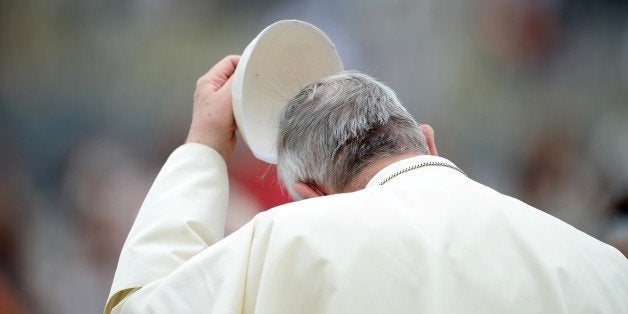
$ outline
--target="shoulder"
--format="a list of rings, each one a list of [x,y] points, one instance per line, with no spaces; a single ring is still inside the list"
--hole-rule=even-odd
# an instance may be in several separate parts
[[[355,192],[331,195],[313,198],[289,203],[272,208],[258,215],[260,219],[279,221],[289,220],[294,222],[299,221],[310,221],[314,218],[337,216],[345,212],[353,212],[356,208],[360,208],[363,204],[368,203],[364,190]]]
[[[384,220],[397,219],[395,215],[387,214],[384,209],[373,201],[378,193],[363,190],[355,192],[339,194],[298,201],[276,207],[255,216],[255,237],[266,237],[272,235],[275,240],[284,239],[309,239],[325,237],[329,235],[345,234],[370,228],[375,223],[383,225],[389,223]]]

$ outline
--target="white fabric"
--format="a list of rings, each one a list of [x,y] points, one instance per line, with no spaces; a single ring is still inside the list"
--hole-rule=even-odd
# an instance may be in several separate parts
[[[406,172],[380,186],[377,181],[414,163],[428,161],[450,162],[440,157],[421,156],[403,160],[380,171],[365,189],[357,192],[316,198],[284,205],[260,214],[239,230],[222,240],[228,187],[225,164],[218,153],[200,144],[186,144],[175,151],[163,167],[145,201],[123,249],[105,312],[122,313],[516,313],[628,313],[628,263],[621,253],[549,215],[473,181],[455,170],[440,166],[428,166]]]

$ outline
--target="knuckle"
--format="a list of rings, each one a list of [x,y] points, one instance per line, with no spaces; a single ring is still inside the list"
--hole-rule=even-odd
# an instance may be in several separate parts
[[[198,87],[204,85],[205,81],[205,77],[203,76],[199,78],[196,82],[196,86]]]

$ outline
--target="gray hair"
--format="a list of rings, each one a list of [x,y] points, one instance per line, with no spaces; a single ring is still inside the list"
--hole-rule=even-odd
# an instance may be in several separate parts
[[[280,116],[277,144],[277,166],[278,176],[294,199],[300,198],[294,190],[294,183],[302,182],[319,186],[323,185],[335,191],[341,191],[370,164],[382,158],[413,152],[419,154],[428,154],[426,141],[417,123],[401,104],[395,93],[391,88],[369,76],[355,71],[346,71],[323,79],[307,86],[288,102]]]

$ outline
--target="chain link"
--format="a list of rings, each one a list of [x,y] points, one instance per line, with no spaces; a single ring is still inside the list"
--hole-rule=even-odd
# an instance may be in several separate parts
[[[382,185],[386,183],[397,176],[403,173],[423,167],[430,166],[443,166],[457,171],[468,177],[468,175],[456,166],[447,163],[431,161],[432,162],[425,162],[406,167],[406,168],[402,169],[387,177],[378,184]]]

